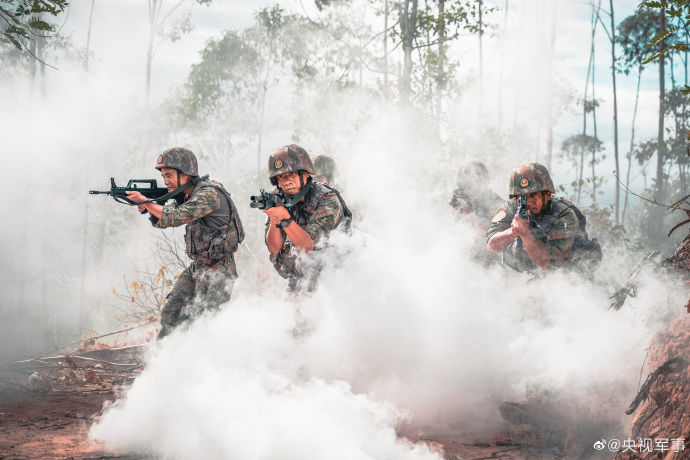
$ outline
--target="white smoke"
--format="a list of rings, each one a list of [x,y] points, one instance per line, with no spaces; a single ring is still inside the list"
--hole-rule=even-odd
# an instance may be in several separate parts
[[[503,426],[497,408],[500,401],[524,399],[526,389],[540,386],[578,400],[597,388],[605,403],[595,399],[587,409],[617,419],[633,395],[645,347],[650,336],[671,305],[682,305],[682,295],[661,278],[645,285],[643,293],[618,313],[608,309],[610,287],[563,272],[536,279],[495,266],[485,268],[470,256],[476,233],[468,224],[456,221],[446,201],[438,198],[444,185],[435,180],[434,151],[424,150],[429,143],[423,129],[404,134],[414,123],[393,110],[384,111],[356,135],[340,165],[347,186],[344,195],[359,217],[353,235],[333,234],[318,288],[313,294],[287,302],[274,286],[258,297],[250,274],[241,277],[232,298],[217,315],[205,317],[156,347],[144,372],[124,398],[116,402],[92,429],[91,436],[118,450],[185,458],[191,451],[219,457],[272,458],[402,458],[431,455],[426,449],[395,439],[395,429],[426,434],[450,432],[460,436],[474,430],[492,430]]]

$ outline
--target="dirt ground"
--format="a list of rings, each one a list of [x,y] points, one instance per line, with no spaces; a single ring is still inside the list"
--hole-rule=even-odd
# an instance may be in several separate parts
[[[36,458],[46,459],[85,458],[143,458],[128,456],[119,456],[107,451],[102,445],[88,441],[88,430],[94,419],[102,410],[104,402],[113,401],[123,394],[140,372],[143,365],[141,358],[143,347],[136,346],[116,349],[93,350],[70,356],[56,356],[6,364],[0,367],[0,459],[13,459]]]
[[[104,403],[122,397],[127,389],[142,370],[144,345],[114,349],[93,350],[67,356],[63,355],[30,360],[0,367],[0,459],[21,459],[30,458],[53,459],[145,459],[146,457],[134,455],[122,455],[109,451],[104,445],[88,440],[88,431],[95,419],[102,411]],[[517,430],[470,441],[460,440],[457,435],[419,437],[400,433],[411,441],[426,444],[449,460],[502,458],[506,460],[530,458],[534,460],[553,458],[553,450],[545,448],[538,434],[527,430]]]

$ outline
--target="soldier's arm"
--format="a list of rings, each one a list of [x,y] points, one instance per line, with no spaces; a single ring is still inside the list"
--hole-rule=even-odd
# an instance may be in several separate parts
[[[534,265],[545,272],[549,269],[551,262],[551,255],[547,247],[548,245],[543,243],[536,238],[535,237],[529,228],[529,223],[527,223],[527,230],[520,234],[526,252]]]
[[[334,229],[341,219],[343,215],[343,209],[339,199],[335,193],[328,193],[319,202],[312,215],[304,227],[303,231],[308,235],[312,245],[312,249],[320,240]]]
[[[277,254],[281,250],[283,246],[285,241],[285,237],[281,231],[281,229],[276,227],[276,223],[272,219],[268,218],[266,224],[266,232],[265,241],[267,246],[269,250],[272,254]]]
[[[204,187],[192,196],[189,200],[178,206],[170,205],[161,206],[159,219],[155,226],[159,228],[175,227],[190,223],[203,217],[218,209],[221,204],[221,198],[218,191],[212,187]],[[154,209],[154,216],[157,209]]]
[[[292,221],[289,226],[284,228],[285,233],[290,240],[294,246],[306,253],[312,251],[314,248],[314,243],[309,233],[307,232],[294,221]]]
[[[511,223],[515,212],[507,202],[496,214],[492,219],[491,224],[487,232],[487,250],[493,254],[501,253],[516,239],[517,235],[511,227]]]

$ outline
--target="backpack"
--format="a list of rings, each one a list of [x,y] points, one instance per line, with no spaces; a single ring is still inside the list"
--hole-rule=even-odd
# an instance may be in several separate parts
[[[579,229],[574,239],[572,250],[572,258],[574,263],[586,269],[595,270],[599,265],[603,256],[601,247],[596,238],[589,239],[586,229],[586,225],[587,219],[577,206],[568,200],[559,198],[564,204],[574,211],[578,219]]]

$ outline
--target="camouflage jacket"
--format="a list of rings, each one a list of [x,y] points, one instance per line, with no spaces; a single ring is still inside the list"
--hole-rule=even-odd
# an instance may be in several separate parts
[[[503,201],[497,194],[492,191],[488,190],[483,191],[475,196],[465,191],[462,187],[455,188],[450,204],[455,210],[461,213],[472,212],[481,220],[485,222],[489,221],[496,211],[501,205]]]
[[[284,230],[280,229],[285,242],[279,254],[271,254],[270,258],[275,268],[282,277],[289,279],[289,286],[292,291],[298,290],[299,280],[307,276],[311,281],[307,289],[312,289],[320,270],[319,263],[314,255],[319,249],[324,247],[329,233],[346,220],[343,204],[333,189],[327,185],[314,181],[313,185],[302,201],[287,209],[293,220],[304,230],[309,234],[315,247],[314,251],[308,255],[301,254],[299,250],[293,246]],[[267,219],[265,232],[267,233],[271,222]],[[278,190],[273,190],[274,194]]]
[[[161,217],[154,225],[159,228],[177,227],[186,224],[185,241],[187,255],[194,261],[208,265],[224,260],[234,260],[233,255],[244,238],[244,231],[236,208],[229,193],[220,183],[210,180],[205,176],[199,180],[189,197],[187,195],[182,203],[173,203],[164,205]]]
[[[555,267],[569,266],[572,262],[572,252],[574,239],[579,230],[579,223],[575,212],[560,199],[553,195],[540,217],[530,217],[530,223],[534,236],[545,245],[551,257],[550,266]],[[504,263],[519,271],[531,271],[536,269],[523,246],[521,239],[519,237],[507,247],[503,254]],[[508,200],[493,218],[486,235],[487,241],[496,234],[510,228],[513,219],[517,211],[517,205],[514,200]]]

